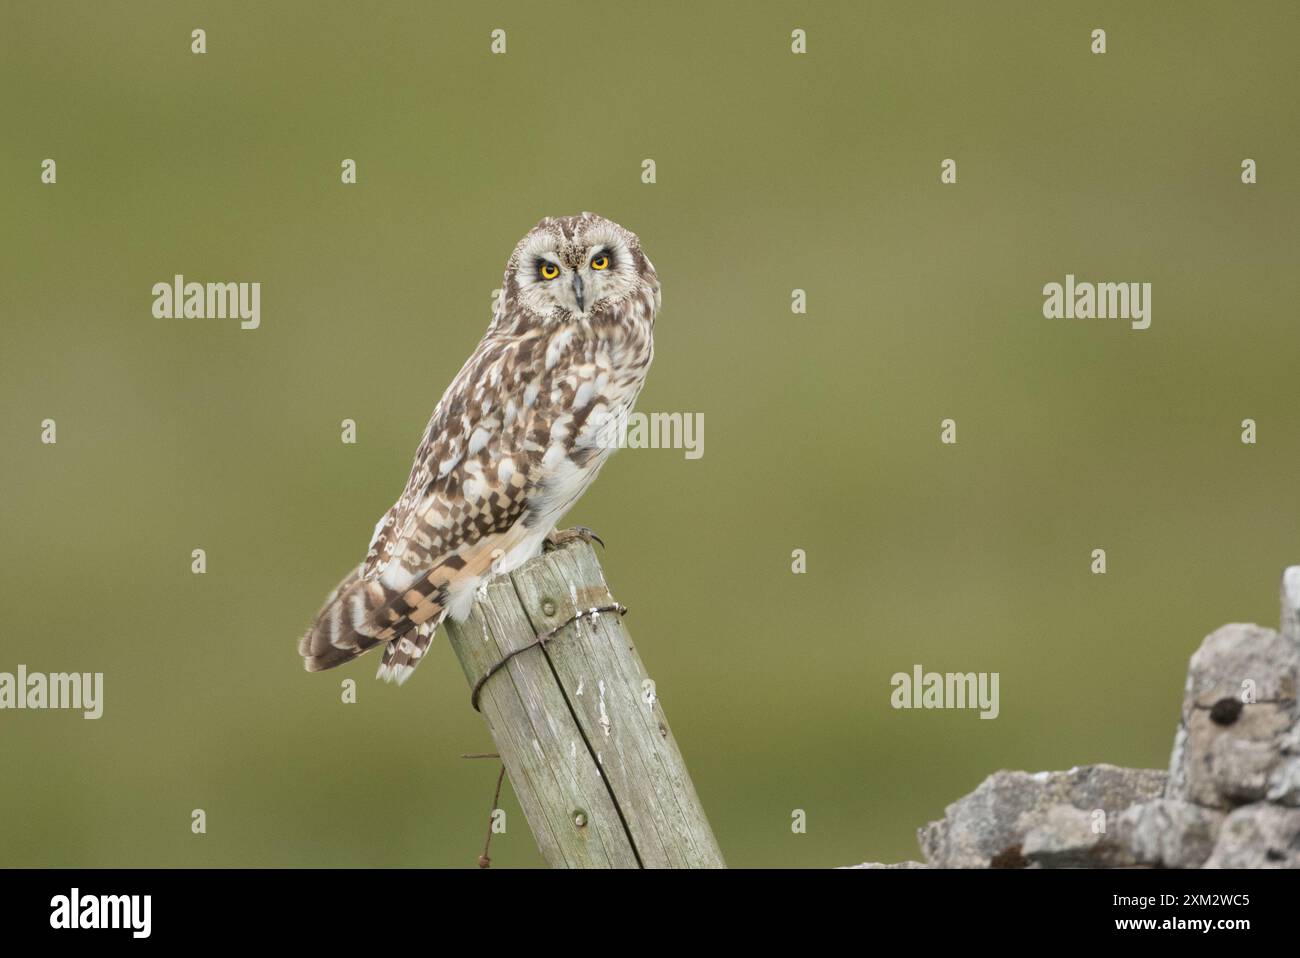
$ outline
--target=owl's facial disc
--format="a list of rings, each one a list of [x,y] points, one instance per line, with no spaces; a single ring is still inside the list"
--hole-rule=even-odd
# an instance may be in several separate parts
[[[539,316],[552,320],[586,319],[626,298],[637,289],[639,280],[633,254],[619,230],[611,224],[601,223],[570,238],[552,231],[539,232],[524,245],[517,273],[520,304]]]

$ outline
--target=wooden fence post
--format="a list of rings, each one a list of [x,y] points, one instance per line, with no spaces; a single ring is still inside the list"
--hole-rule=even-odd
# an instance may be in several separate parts
[[[555,550],[533,559],[509,575],[492,579],[465,623],[448,623],[449,640],[467,676],[543,857],[551,867],[726,867],[660,704],[606,584],[591,544],[574,538]],[[543,645],[536,638],[552,633]]]

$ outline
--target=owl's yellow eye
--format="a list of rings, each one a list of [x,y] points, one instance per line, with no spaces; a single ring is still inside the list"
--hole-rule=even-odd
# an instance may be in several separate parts
[[[549,262],[543,262],[539,268],[539,273],[542,278],[546,280],[551,280],[556,278],[559,274],[559,267]]]
[[[608,254],[600,254],[591,261],[590,265],[593,270],[604,270],[608,267],[610,262]]]

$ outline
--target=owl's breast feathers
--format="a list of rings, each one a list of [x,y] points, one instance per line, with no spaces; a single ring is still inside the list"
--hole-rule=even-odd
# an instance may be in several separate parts
[[[310,672],[332,667],[387,642],[379,677],[402,681],[414,670],[443,617],[465,618],[479,588],[492,574],[509,571],[536,553],[546,535],[587,488],[615,446],[611,425],[631,410],[653,356],[652,327],[659,296],[656,287],[581,320],[541,322],[499,315],[435,408],[401,497],[379,522],[365,561],[332,593],[299,647]]]

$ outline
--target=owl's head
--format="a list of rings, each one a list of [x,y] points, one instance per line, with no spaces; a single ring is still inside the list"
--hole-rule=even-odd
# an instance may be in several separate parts
[[[518,243],[506,267],[504,305],[507,313],[522,310],[543,321],[583,320],[598,315],[642,292],[657,297],[658,283],[654,268],[642,252],[637,236],[612,221],[585,211],[582,215],[545,218]]]

